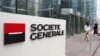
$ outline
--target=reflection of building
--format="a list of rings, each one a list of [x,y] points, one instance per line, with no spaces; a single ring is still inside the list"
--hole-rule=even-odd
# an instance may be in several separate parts
[[[96,0],[54,0],[56,1],[50,0],[41,0],[43,1],[39,2],[41,5],[42,3],[42,5],[39,11],[39,16],[50,17],[57,18],[61,18],[66,19],[67,25],[67,33],[70,34],[79,33],[83,32],[84,25],[86,21],[90,22],[90,24],[94,23],[91,21],[95,21],[92,19],[96,19],[96,9],[95,11],[96,7],[95,4]],[[87,5],[91,3],[92,1],[92,5]]]
[[[14,13],[23,14],[32,15],[46,17],[54,18],[65,19],[66,21],[67,27],[66,25],[67,29],[67,34],[71,34],[84,32],[83,31],[84,25],[86,22],[87,21],[91,23],[91,24],[95,21],[96,17],[96,0],[0,0],[0,7],[1,11]]]
[[[40,4],[42,5],[39,7],[39,11],[37,12],[39,12],[39,16],[50,17],[56,18],[59,13],[57,12],[61,12],[59,10],[59,4],[58,4],[60,0],[40,0],[39,3]]]
[[[88,1],[87,4],[87,16],[92,19],[96,21],[95,18],[96,20],[96,0],[86,0]]]
[[[31,0],[0,0],[1,4],[0,2],[1,8],[0,6],[1,11],[13,13],[24,14],[33,15],[37,15],[37,12],[36,12],[38,9],[38,4],[34,2],[38,1],[36,0],[37,1]]]
[[[8,0],[1,0],[1,10],[5,12],[13,12],[14,6],[13,8],[13,3],[12,2],[14,1]]]

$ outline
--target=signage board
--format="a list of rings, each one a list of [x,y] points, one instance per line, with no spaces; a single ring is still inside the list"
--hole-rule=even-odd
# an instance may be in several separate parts
[[[14,55],[19,56],[65,56],[65,46],[66,30],[66,21],[64,20],[59,19],[47,18],[41,17],[31,16],[25,15],[13,14],[0,12],[0,56],[16,56]],[[8,45],[5,45],[6,44]]]

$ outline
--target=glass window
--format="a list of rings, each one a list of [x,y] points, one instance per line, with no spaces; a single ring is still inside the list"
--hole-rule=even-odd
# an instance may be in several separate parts
[[[48,17],[50,17],[55,18],[57,14],[58,9],[57,11],[58,5],[57,7],[58,1],[59,0],[41,0],[43,1],[39,2],[40,6],[39,4],[39,12],[38,10],[39,16]]]
[[[61,8],[71,8],[72,4],[71,0],[62,0],[61,3]]]
[[[1,0],[0,1],[0,12],[1,10]]]
[[[2,0],[2,4],[1,2],[2,7],[1,10],[5,12],[7,12],[14,13],[15,11],[15,0]]]
[[[28,11],[27,9],[28,15],[33,15],[38,16],[38,11],[40,6],[38,2],[33,0],[32,1],[28,1]]]
[[[16,1],[17,4],[17,8],[16,6],[17,12],[15,13],[23,14],[27,14],[27,10],[28,0],[16,0],[17,2]]]

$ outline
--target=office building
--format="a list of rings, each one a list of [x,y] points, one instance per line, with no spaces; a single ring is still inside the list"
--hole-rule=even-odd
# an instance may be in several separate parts
[[[37,16],[46,17],[60,19],[65,19],[66,21],[66,25],[67,35],[72,35],[76,33],[78,33],[76,34],[84,32],[84,26],[86,22],[90,22],[91,25],[93,25],[93,24],[96,20],[96,0],[0,0],[0,11],[14,13],[21,14],[30,15]]]

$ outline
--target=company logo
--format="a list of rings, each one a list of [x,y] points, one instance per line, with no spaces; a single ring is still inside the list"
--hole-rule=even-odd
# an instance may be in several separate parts
[[[4,44],[9,44],[14,43],[21,42],[25,41],[25,24],[21,23],[4,23]]]

